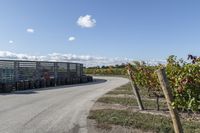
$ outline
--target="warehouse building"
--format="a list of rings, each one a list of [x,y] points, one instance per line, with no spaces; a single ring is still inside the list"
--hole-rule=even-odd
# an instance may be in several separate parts
[[[70,84],[81,83],[92,81],[92,77],[86,76],[83,75],[83,64],[76,63],[62,62],[58,62],[36,61],[30,61],[8,60],[0,60],[0,91],[3,92],[8,92],[14,90],[22,90],[27,89],[40,88],[54,86]]]

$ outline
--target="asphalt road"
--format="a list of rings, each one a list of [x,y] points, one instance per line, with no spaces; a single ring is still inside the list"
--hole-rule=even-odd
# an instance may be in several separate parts
[[[90,109],[94,103],[100,96],[104,94],[110,90],[122,85],[128,83],[128,80],[124,78],[110,77],[98,77],[94,83],[91,83],[75,85],[59,87],[49,88],[42,90],[35,90],[21,91],[10,94],[0,94],[0,133],[87,133],[87,118]]]

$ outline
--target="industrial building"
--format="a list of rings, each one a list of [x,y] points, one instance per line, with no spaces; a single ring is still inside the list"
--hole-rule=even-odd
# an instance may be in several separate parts
[[[92,77],[83,75],[83,64],[76,63],[62,62],[57,62],[37,61],[33,61],[11,60],[0,60],[0,91],[3,92],[9,92],[13,90],[21,90],[37,88],[41,88],[53,86],[64,85],[69,84],[82,83],[92,81]]]

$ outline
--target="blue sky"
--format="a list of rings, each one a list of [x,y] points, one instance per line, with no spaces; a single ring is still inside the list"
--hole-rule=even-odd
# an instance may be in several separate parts
[[[122,0],[41,0],[0,0],[0,51],[9,51],[13,53],[24,54],[39,56],[55,53],[63,54],[88,55],[100,57],[113,58],[117,57],[122,58],[128,58],[138,60],[164,59],[169,55],[174,54],[180,57],[185,57],[189,54],[199,55],[200,47],[199,48],[200,36],[200,1],[196,0],[189,1],[179,0]],[[94,25],[85,29],[76,23],[80,16],[84,17],[89,14],[91,20],[94,19]],[[69,37],[75,37],[69,42]],[[28,29],[33,31],[31,32],[27,32]]]

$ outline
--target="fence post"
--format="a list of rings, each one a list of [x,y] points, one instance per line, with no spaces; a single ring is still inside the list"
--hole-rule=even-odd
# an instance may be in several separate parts
[[[161,86],[165,97],[167,102],[168,108],[170,112],[171,118],[172,120],[175,133],[183,133],[182,125],[181,124],[177,109],[172,107],[173,96],[170,87],[169,89],[169,84],[166,76],[165,69],[163,68],[158,70],[157,69],[157,73],[160,83]]]
[[[128,69],[127,71],[129,76],[129,80],[130,80],[134,95],[135,95],[138,105],[140,110],[144,110],[144,109],[141,99],[140,94],[139,94],[137,85],[135,83],[133,78],[132,78],[130,70]]]

